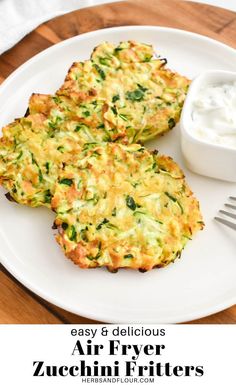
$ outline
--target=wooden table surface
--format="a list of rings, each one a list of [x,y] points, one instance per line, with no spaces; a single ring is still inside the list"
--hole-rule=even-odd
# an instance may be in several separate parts
[[[201,4],[176,0],[133,0],[115,3],[79,10],[54,19],[40,26],[7,52],[0,56],[0,83],[4,80],[10,73],[27,60],[39,52],[52,45],[63,40],[76,35],[101,28],[125,25],[158,25],[179,28],[199,33],[221,41],[236,48],[236,13],[219,8]],[[95,322],[65,311],[47,302],[28,290],[14,278],[0,264],[0,323],[43,323],[53,324],[68,323],[95,323]],[[208,317],[197,320],[190,323],[236,323],[236,305],[226,310]]]

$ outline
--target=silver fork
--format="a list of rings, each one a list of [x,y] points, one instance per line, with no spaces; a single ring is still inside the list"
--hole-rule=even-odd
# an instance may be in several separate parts
[[[236,230],[236,223],[227,220],[219,217],[215,217],[215,221],[216,220],[221,223],[235,230]],[[219,213],[225,214],[224,215],[236,220],[236,214],[234,214],[230,212],[223,210],[219,210]],[[236,210],[236,205],[226,203],[225,206],[231,209]],[[236,202],[236,197],[232,197],[232,196],[228,198]]]

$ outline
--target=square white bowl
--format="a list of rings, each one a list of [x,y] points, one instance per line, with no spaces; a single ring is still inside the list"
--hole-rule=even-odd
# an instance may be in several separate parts
[[[232,182],[236,182],[236,149],[231,148],[218,144],[206,142],[194,136],[192,129],[194,123],[192,118],[193,104],[197,96],[199,99],[199,93],[202,88],[211,85],[217,85],[236,81],[236,72],[217,70],[211,70],[203,73],[194,79],[191,84],[185,101],[181,116],[180,124],[181,130],[181,147],[185,162],[188,168],[192,171],[201,175]]]

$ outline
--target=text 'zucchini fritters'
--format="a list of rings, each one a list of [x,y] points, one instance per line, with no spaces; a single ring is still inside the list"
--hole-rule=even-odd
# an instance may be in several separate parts
[[[183,173],[170,157],[158,156],[155,152],[151,153],[143,147],[137,144],[126,146],[119,144],[92,144],[85,146],[77,161],[66,166],[62,172],[52,200],[52,207],[56,213],[55,223],[59,230],[57,239],[66,255],[75,263],[84,268],[107,266],[109,270],[114,271],[122,266],[145,271],[157,267],[165,266],[179,257],[186,243],[203,225],[198,203],[185,181]]]

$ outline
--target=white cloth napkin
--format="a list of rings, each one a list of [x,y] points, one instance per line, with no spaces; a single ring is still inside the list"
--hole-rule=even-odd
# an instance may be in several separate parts
[[[12,47],[27,34],[43,22],[52,18],[74,10],[89,6],[116,1],[119,0],[0,0],[0,54]]]

